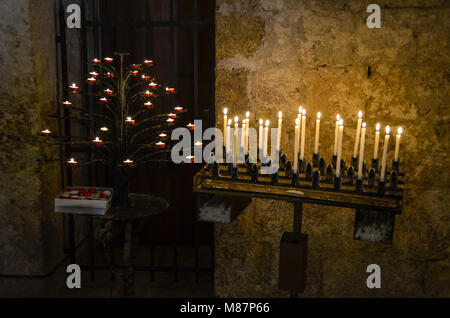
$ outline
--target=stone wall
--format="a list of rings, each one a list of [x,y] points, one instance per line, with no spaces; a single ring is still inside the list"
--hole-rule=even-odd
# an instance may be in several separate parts
[[[366,157],[373,153],[374,127],[377,122],[394,127],[401,125],[405,128],[401,148],[402,169],[407,175],[403,214],[396,217],[393,245],[375,244],[353,240],[354,210],[306,205],[303,218],[303,232],[309,235],[307,284],[303,297],[415,297],[450,296],[449,229],[450,214],[449,203],[449,92],[450,62],[449,58],[450,10],[448,1],[393,0],[375,2],[381,6],[381,29],[369,29],[366,25],[368,1],[311,0],[218,0],[216,8],[216,95],[217,123],[222,124],[221,110],[228,106],[232,115],[243,116],[247,110],[251,111],[253,124],[261,117],[275,122],[277,110],[282,110],[285,118],[283,131],[282,148],[290,155],[293,150],[293,120],[301,103],[308,111],[306,146],[312,153],[315,113],[322,111],[320,154],[330,159],[333,142],[335,117],[338,112],[345,120],[343,152],[348,161],[353,148],[357,112],[361,109],[368,125]],[[216,225],[216,260],[215,293],[221,297],[286,297],[288,293],[277,289],[279,241],[283,232],[292,230],[292,203],[255,199],[252,203],[231,225]],[[366,288],[366,266],[373,263],[380,264],[382,273],[382,289]],[[391,139],[390,154],[392,158],[394,143]]]
[[[53,1],[8,0],[0,2],[0,35],[2,42],[0,53],[0,142],[0,243],[0,296],[31,296],[44,295],[46,281],[42,279],[33,280],[25,279],[3,278],[3,275],[41,275],[49,272],[63,256],[62,217],[53,213],[53,199],[59,188],[59,164],[55,162],[51,163],[41,163],[35,159],[45,157],[54,158],[56,148],[44,146],[37,135],[44,126],[56,132],[56,121],[48,119],[47,115],[56,111],[56,82],[53,13]]]

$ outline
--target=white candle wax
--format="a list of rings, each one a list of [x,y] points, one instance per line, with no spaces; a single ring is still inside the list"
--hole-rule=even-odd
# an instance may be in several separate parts
[[[249,152],[249,143],[248,145],[249,139],[249,120],[250,112],[246,112],[246,122],[245,139],[245,154],[248,154]]]
[[[396,141],[394,157],[394,161],[397,162],[398,162],[399,156],[399,149],[401,137],[402,131],[402,127],[400,127],[399,126],[398,131],[396,138]]]
[[[239,120],[237,116],[236,116],[234,120],[235,120],[234,131],[234,137],[233,162],[233,166],[235,167],[237,166],[237,162],[238,144],[238,126]]]
[[[270,124],[269,120],[266,120],[265,123],[264,136],[263,153],[264,157],[266,157],[268,153],[268,143],[269,125]]]
[[[341,168],[341,162],[342,148],[343,130],[344,126],[343,125],[343,121],[341,118],[339,121],[338,146],[337,153],[336,174],[337,179],[339,176],[340,178]]]
[[[240,146],[241,150],[240,151],[244,152],[245,150],[245,140],[246,124],[246,120],[244,119],[242,120],[241,137],[241,142]]]
[[[223,131],[224,137],[226,134],[226,130],[228,121],[227,117],[227,113],[228,111],[226,107],[225,107],[223,111],[224,115],[223,120]],[[227,147],[227,139],[225,138],[225,147]]]
[[[362,178],[363,166],[364,153],[365,143],[366,123],[364,123],[366,122],[362,123],[361,137],[360,148],[359,160],[358,169],[358,179],[360,179]]]
[[[295,121],[295,130],[294,149],[294,163],[293,172],[296,173],[298,172],[298,158],[300,133],[300,121],[298,117]]]
[[[338,142],[339,128],[339,124],[340,116],[338,113],[335,126],[335,133],[334,142],[333,155],[336,156],[337,154]]]
[[[278,116],[278,131],[277,142],[277,146],[276,148],[278,153],[280,153],[281,147],[281,141],[282,123],[282,113],[283,112],[279,111]]]
[[[383,149],[382,164],[381,169],[380,180],[381,182],[385,182],[386,165],[387,155],[388,146],[390,135],[389,136],[390,131],[390,127],[388,126],[386,126],[386,132],[384,145]]]
[[[261,118],[259,121],[259,127],[258,144],[258,150],[260,153],[263,149],[263,121]],[[259,153],[258,155],[260,155]]]
[[[377,123],[376,126],[375,140],[374,149],[374,153],[373,158],[376,159],[378,158],[378,149],[379,145],[380,129],[380,123]]]
[[[231,119],[229,119],[227,123],[226,131],[225,135],[226,145],[226,153],[227,155],[231,154],[231,135],[230,137],[231,129]]]
[[[305,146],[305,137],[306,119],[306,111],[304,108],[302,111],[301,131],[301,141],[300,156],[300,160],[304,160]]]
[[[361,131],[362,117],[362,111],[359,111],[358,116],[358,120],[356,133],[355,138],[355,143],[353,155],[354,159],[357,155],[357,153],[360,136]]]
[[[320,122],[321,114],[322,113],[318,112],[316,122],[315,140],[314,150],[314,154],[318,155],[319,144],[319,140]]]

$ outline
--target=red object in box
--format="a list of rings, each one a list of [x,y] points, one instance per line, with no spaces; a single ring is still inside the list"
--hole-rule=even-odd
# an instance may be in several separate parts
[[[108,78],[113,78],[114,76],[114,74],[109,72],[108,72],[103,75]]]
[[[138,72],[136,69],[135,71],[133,71],[131,72],[131,76],[137,76]]]
[[[133,69],[137,69],[141,67],[141,65],[139,64],[132,64],[129,66]]]
[[[195,125],[190,123],[190,124],[187,125],[187,128],[192,131],[195,129]]]

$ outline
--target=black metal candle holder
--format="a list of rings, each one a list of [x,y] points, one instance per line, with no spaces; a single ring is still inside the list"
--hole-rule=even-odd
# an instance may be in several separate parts
[[[394,159],[392,162],[392,170],[396,170],[395,171],[399,172],[399,164],[400,164],[399,160],[395,161]]]
[[[319,165],[319,153],[315,154],[317,153],[313,153],[313,159],[312,163],[314,168],[317,168]]]
[[[380,171],[378,170],[379,166],[379,160],[378,158],[374,159],[376,158],[372,158],[371,169],[372,167],[375,171],[376,172]]]
[[[352,155],[351,163],[350,165],[355,168],[353,169],[356,170],[358,169],[358,156],[354,157]]]
[[[363,191],[363,184],[364,178],[359,179],[357,178],[356,180],[356,184],[355,191],[358,192],[362,193]]]

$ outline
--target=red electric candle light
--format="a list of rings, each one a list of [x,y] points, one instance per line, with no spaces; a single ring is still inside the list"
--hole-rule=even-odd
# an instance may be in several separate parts
[[[189,155],[190,156],[186,156],[186,159],[190,160],[192,164],[193,162],[194,164],[195,158],[195,156]]]
[[[137,76],[138,72],[136,69],[135,71],[133,71],[131,72],[131,76]]]
[[[153,60],[146,60],[148,59],[144,60],[144,65],[147,66],[152,66],[153,64]]]
[[[187,126],[188,129],[192,131],[195,129],[195,125],[191,123],[190,122]]]
[[[97,65],[95,64],[100,64],[101,62],[99,59],[95,58],[92,60],[92,64]]]
[[[103,97],[99,99],[100,102],[104,104],[108,103],[108,99],[105,97]]]
[[[165,143],[164,143],[160,141],[158,142],[154,145],[158,148],[164,148],[165,147]]]
[[[96,83],[96,78],[94,77],[90,77],[86,80],[91,84]]]
[[[155,88],[157,87],[157,83],[156,83],[152,81],[153,82],[149,83],[148,87],[149,85],[149,87],[154,89]]]
[[[167,138],[167,134],[163,133],[160,133],[159,136],[161,139],[162,140],[166,140]]]
[[[109,63],[113,62],[113,58],[109,57],[106,57],[104,58],[105,62]]]
[[[102,145],[103,141],[97,136],[94,140],[92,140],[94,144],[98,145]]]
[[[77,87],[75,83],[72,83],[71,87],[70,85],[69,88],[73,93],[75,93],[79,91],[79,87]]]
[[[72,103],[69,101],[67,100],[62,103],[64,107],[69,108],[71,107]]]
[[[128,125],[129,124],[134,125],[135,123],[135,119],[134,121],[131,117],[127,117],[125,121]]]
[[[73,159],[75,158],[71,158],[71,159],[67,161],[68,166],[72,167],[76,167],[78,164],[76,160]]]
[[[109,128],[105,126],[104,126],[99,129],[103,132],[108,132],[109,130]]]
[[[174,119],[170,118],[169,117],[166,121],[169,125],[173,125],[174,123]]]
[[[183,107],[178,106],[173,109],[177,112],[182,112],[183,111]]]
[[[175,92],[175,88],[172,88],[166,87],[165,91],[167,92],[165,93],[174,93]]]
[[[48,129],[44,129],[46,130],[41,131],[41,134],[45,136],[50,136],[51,135],[51,131]]]
[[[148,101],[144,103],[144,106],[149,109],[149,107],[150,109],[153,105],[151,101]]]
[[[104,90],[104,93],[107,95],[112,95],[113,93],[114,92],[110,89],[108,88]]]
[[[177,118],[177,115],[174,113],[169,113],[168,116],[169,118],[173,118],[173,119]]]
[[[132,167],[134,164],[133,160],[129,159],[127,159],[123,161],[123,165],[125,166]]]
[[[142,79],[146,81],[150,81],[151,80],[151,76],[143,74],[142,77]]]
[[[110,72],[106,72],[108,73],[104,73],[104,76],[108,78],[113,78],[114,76],[114,74]]]
[[[144,95],[147,97],[149,97],[153,96],[153,92],[151,92],[148,90],[144,92]]]
[[[91,77],[96,78],[98,77],[98,73],[94,71],[90,72],[89,71],[89,75],[91,75]]]
[[[141,65],[139,64],[132,64],[129,66],[133,69],[137,69],[141,67]]]
[[[198,141],[194,143],[194,147],[197,148],[202,148],[202,143],[199,141]]]

